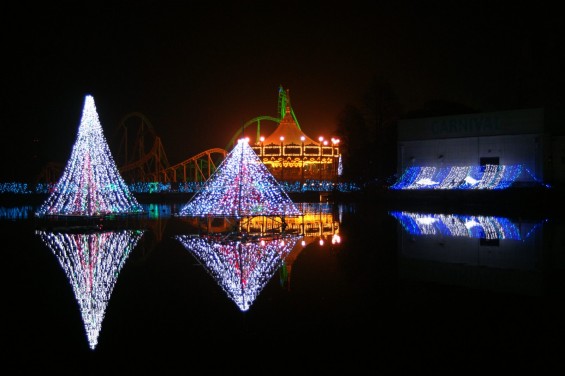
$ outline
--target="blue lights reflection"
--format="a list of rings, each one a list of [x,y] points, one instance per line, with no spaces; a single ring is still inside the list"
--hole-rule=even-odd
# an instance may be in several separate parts
[[[533,229],[529,231],[523,234],[518,224],[508,218],[495,216],[444,214],[420,213],[400,211],[392,211],[388,213],[397,219],[404,229],[412,235],[438,235],[452,237],[464,237],[486,239],[503,239],[522,240],[528,237],[531,233]],[[536,228],[542,223],[538,223],[534,228]]]
[[[10,207],[0,206],[0,219],[14,220],[27,219],[33,216],[34,210],[33,206],[27,205],[22,206]]]

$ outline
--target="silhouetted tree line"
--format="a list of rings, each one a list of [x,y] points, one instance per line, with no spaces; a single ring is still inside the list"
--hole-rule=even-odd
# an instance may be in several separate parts
[[[396,150],[397,138],[396,133],[398,122],[402,115],[402,107],[392,87],[388,81],[380,77],[374,77],[363,96],[362,105],[358,107],[351,104],[347,105],[339,115],[337,127],[337,133],[341,140],[341,147],[343,167],[343,179],[363,185],[374,182],[384,182],[396,173]]]
[[[362,98],[362,103],[360,107],[349,104],[343,110],[338,117],[337,133],[341,140],[341,147],[343,167],[343,180],[356,182],[362,186],[371,185],[386,186],[394,182],[397,176],[397,129],[399,120],[411,118],[452,115],[479,112],[459,103],[441,100],[432,100],[424,104],[423,108],[409,112],[404,112],[403,107],[390,83],[386,79],[376,76],[372,80]]]
[[[525,28],[516,34],[518,49],[512,50],[513,54],[501,57],[509,64],[498,74],[498,81],[503,83],[502,87],[509,90],[503,90],[498,94],[488,93],[488,108],[483,108],[479,111],[455,102],[440,100],[429,101],[421,109],[405,112],[389,82],[385,78],[376,76],[369,84],[360,107],[348,104],[339,115],[337,131],[342,141],[341,146],[345,179],[362,183],[385,183],[397,173],[397,163],[396,138],[398,122],[401,119],[467,114],[492,110],[496,111],[523,108],[544,108],[550,111],[562,112],[565,101],[565,71],[562,67],[565,61],[565,43],[563,43],[563,24],[559,18],[544,18],[544,22],[539,27]],[[557,134],[563,134],[563,127],[557,122],[559,129],[551,130]]]

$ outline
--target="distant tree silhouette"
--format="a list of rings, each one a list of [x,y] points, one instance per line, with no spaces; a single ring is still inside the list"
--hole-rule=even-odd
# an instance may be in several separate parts
[[[565,71],[562,67],[565,63],[565,43],[563,43],[563,23],[560,19],[545,18],[542,27],[526,29],[521,36],[521,44],[510,71],[512,76],[510,108],[532,108],[541,107],[549,109],[561,109],[565,100]]]
[[[371,177],[382,181],[389,178],[396,173],[397,150],[397,124],[402,115],[402,106],[399,101],[397,96],[389,81],[384,78],[379,76],[375,76],[370,83],[368,88],[363,97],[364,104],[363,111],[370,132],[372,145],[370,154],[371,168]]]
[[[370,147],[367,124],[360,110],[353,105],[349,104],[343,109],[338,118],[337,133],[341,140],[341,149],[343,164],[343,178],[350,181],[361,182],[367,179],[368,163],[368,156]]]
[[[375,76],[369,84],[367,90],[363,95],[361,109],[351,104],[346,107],[339,116],[337,131],[342,140],[342,150],[344,169],[343,178],[366,183],[385,180],[396,173],[396,131],[397,123],[402,114],[402,108],[392,87],[388,81],[381,77]]]

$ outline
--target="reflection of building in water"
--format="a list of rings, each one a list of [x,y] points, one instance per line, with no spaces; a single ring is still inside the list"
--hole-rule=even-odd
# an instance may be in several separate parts
[[[80,307],[82,319],[85,326],[90,348],[93,349],[97,346],[99,333],[108,303],[119,273],[129,255],[143,234],[142,230],[124,230],[118,231],[80,233],[68,233],[37,231],[36,233],[56,256],[72,286],[75,296]]]
[[[229,251],[225,248],[231,248],[232,253],[242,252],[250,253],[252,248],[259,250],[271,242],[273,248],[276,244],[275,239],[300,239],[290,249],[278,250],[279,260],[271,269],[265,267],[273,250],[267,247],[266,261],[262,261],[262,265],[267,269],[263,272],[262,278],[269,277],[261,283],[255,280],[252,292],[240,291],[233,292],[226,291],[242,310],[247,310],[265,284],[279,268],[281,273],[281,284],[289,289],[293,263],[304,248],[315,242],[321,247],[333,248],[341,243],[339,216],[334,212],[342,207],[329,203],[303,203],[297,204],[303,214],[299,217],[286,217],[284,229],[280,220],[276,217],[266,216],[245,217],[237,221],[229,218],[217,217],[208,217],[204,219],[192,217],[181,217],[183,221],[199,228],[201,235],[184,235],[176,238],[200,260],[208,269],[215,268],[221,268],[229,277],[223,277],[221,271],[209,271],[224,289],[222,280],[235,278],[231,273],[244,273],[236,271],[225,262],[219,264],[215,261],[218,257],[213,250],[224,246],[223,254]],[[264,242],[260,248],[257,243],[260,239]],[[233,239],[240,239],[245,240],[238,243]]]
[[[334,205],[326,203],[303,203],[297,204],[303,215],[299,217],[289,217],[285,219],[286,225],[285,231],[302,234],[306,236],[332,237],[339,234],[339,223],[337,219],[334,215]],[[276,222],[269,221],[269,218],[261,216],[252,217],[242,222],[243,230],[250,232],[268,233],[273,230],[273,226],[277,227]]]
[[[510,239],[519,240],[530,235],[530,231],[522,235],[517,224],[505,217],[462,215],[428,214],[393,211],[389,214],[397,219],[406,231],[413,235],[438,235],[456,237],[464,237],[479,238],[491,240],[500,239]]]
[[[261,291],[277,270],[282,266],[285,259],[296,246],[302,247],[300,241],[303,236],[287,235],[278,237],[260,238],[238,237],[219,234],[207,236],[181,235],[174,237],[205,266],[207,270],[225,292],[231,300],[235,302],[241,311],[247,311],[256,299]]]
[[[8,207],[0,206],[0,219],[14,220],[19,219],[25,219],[29,218],[33,216],[33,206],[28,205],[24,206]]]
[[[523,293],[537,293],[542,286],[539,270],[541,253],[543,244],[543,221],[513,221],[507,218],[483,216],[431,214],[404,212],[389,212],[399,223],[399,247],[401,271],[402,276],[409,279],[421,279],[450,284]]]
[[[298,217],[285,217],[284,228],[280,217],[266,216],[255,216],[245,217],[235,221],[233,218],[221,217],[181,217],[182,220],[204,231],[212,233],[227,232],[234,230],[247,233],[250,235],[270,235],[283,232],[295,234],[303,234],[306,238],[311,237],[320,237],[327,240],[331,239],[332,242],[339,242],[340,223],[338,217],[335,212],[337,206],[331,203],[298,203],[297,205],[303,214]]]

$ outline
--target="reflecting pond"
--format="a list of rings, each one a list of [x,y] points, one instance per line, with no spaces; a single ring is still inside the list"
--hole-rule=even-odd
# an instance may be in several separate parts
[[[263,219],[244,224],[261,235],[239,237],[211,231],[176,215],[181,204],[145,204],[147,214],[134,221],[109,221],[83,226],[63,222],[49,227],[33,218],[34,206],[0,207],[0,220],[5,260],[4,340],[6,367],[19,374],[53,371],[59,374],[138,373],[183,374],[229,370],[239,373],[289,372],[296,369],[315,372],[336,371],[361,372],[412,368],[465,370],[500,365],[508,369],[536,363],[550,365],[561,352],[561,335],[565,333],[564,309],[561,302],[565,296],[565,228],[562,218],[514,218],[503,216],[390,210],[373,203],[300,203],[304,217],[288,221],[287,232],[271,234],[276,228]],[[221,228],[223,223],[207,224]]]

